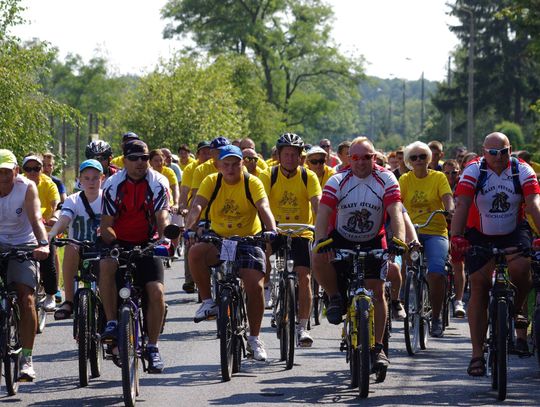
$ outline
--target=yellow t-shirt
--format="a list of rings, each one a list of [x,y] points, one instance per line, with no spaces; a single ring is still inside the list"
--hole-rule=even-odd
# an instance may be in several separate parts
[[[183,172],[188,165],[196,161],[196,159],[190,156],[189,156],[186,164],[182,164],[180,161],[178,164]]]
[[[275,184],[270,189],[271,179],[271,170],[263,173],[260,177],[269,198],[270,207],[277,223],[298,223],[313,224],[313,217],[310,199],[316,196],[320,196],[322,192],[317,176],[313,171],[306,169],[307,175],[307,187],[303,182],[301,174],[301,168],[298,167],[296,174],[290,178],[285,177],[279,168]],[[312,232],[306,231],[301,234],[302,237],[312,238]]]
[[[335,169],[331,167],[330,167],[325,164],[324,167],[324,172],[322,177],[318,177],[321,187],[325,187],[324,186],[330,177],[336,173]]]
[[[172,193],[172,188],[173,186],[178,184],[178,181],[175,172],[171,168],[167,167],[166,168],[165,164],[160,172],[163,176],[165,176],[169,182],[170,204],[174,204],[174,199]]]
[[[57,188],[55,184],[50,177],[42,173],[39,178],[39,183],[37,186],[38,194],[41,204],[41,210],[42,216],[44,220],[49,220],[52,215],[56,209],[51,207],[50,203],[54,201],[60,202],[60,196]]]
[[[257,210],[246,197],[243,172],[241,178],[238,183],[231,185],[222,180],[220,188],[209,210],[209,218],[211,222],[211,227],[219,236],[228,237],[235,235],[242,236],[251,236],[257,234],[262,230],[260,221]],[[217,172],[206,177],[203,181],[198,190],[197,195],[209,200],[212,195],[216,185],[218,174]],[[266,197],[262,182],[254,176],[249,176],[249,188],[252,198],[255,203]],[[205,217],[206,207],[201,214],[201,219]]]
[[[124,164],[123,160],[124,156],[122,155],[113,158],[110,163],[120,169],[124,168]]]
[[[264,171],[268,168],[268,164],[262,159],[260,157],[258,161],[257,159],[257,168],[262,171]]]
[[[412,170],[402,175],[399,179],[402,199],[403,203],[409,214],[413,223],[418,224],[424,223],[432,211],[440,209],[444,209],[442,198],[445,194],[452,194],[446,175],[442,172],[428,169],[428,175],[423,178],[417,178]],[[419,234],[426,234],[444,236],[448,236],[446,219],[441,215],[435,215],[430,224],[425,228],[419,230]]]
[[[204,179],[209,175],[217,172],[218,171],[212,158],[204,163],[198,166],[194,171],[191,185],[191,189],[198,189]]]

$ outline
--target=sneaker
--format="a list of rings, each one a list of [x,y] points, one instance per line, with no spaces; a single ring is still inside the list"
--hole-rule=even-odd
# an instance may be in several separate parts
[[[272,290],[270,286],[266,286],[264,287],[265,305],[265,309],[272,309],[273,304],[272,295]]]
[[[307,348],[312,346],[313,340],[309,333],[305,328],[299,327],[297,330],[297,338],[298,346],[301,347],[305,347]]]
[[[186,293],[191,294],[195,292],[195,284],[192,280],[191,282],[185,282],[182,287],[182,288]]]
[[[443,331],[442,322],[440,318],[438,319],[433,319],[431,323],[431,336],[434,337],[439,338],[443,336]]]
[[[343,310],[343,302],[340,294],[335,294],[337,295],[332,296],[326,309],[326,316],[328,320],[331,324],[338,325],[342,322]]]
[[[265,361],[267,358],[267,353],[265,349],[264,348],[264,344],[258,337],[254,338],[249,337],[247,343],[247,353],[251,354],[253,358],[254,359],[258,361]]]
[[[59,289],[55,295],[55,302],[58,304],[62,303],[62,295],[60,290]]]
[[[106,326],[105,329],[102,334],[101,337],[102,342],[109,343],[113,343],[117,341],[118,333],[118,326],[117,322],[111,321],[109,321]]]
[[[463,318],[466,316],[466,312],[464,306],[464,302],[459,300],[456,300],[454,303],[454,316],[457,318]]]
[[[41,306],[46,312],[50,312],[54,311],[56,307],[56,303],[55,296],[53,295],[46,295],[44,299],[41,304]]]
[[[161,358],[159,351],[157,347],[148,347],[147,350],[148,369],[148,373],[162,373],[164,369],[164,364]]]
[[[401,321],[405,319],[406,317],[406,313],[402,304],[400,300],[393,300],[391,306],[392,304],[392,318],[395,320]]]
[[[36,374],[34,370],[32,360],[32,356],[25,356],[27,357],[21,355],[19,362],[19,375],[18,380],[24,382],[31,382],[36,378]]]
[[[373,363],[373,370],[379,370],[383,368],[387,368],[388,367],[390,363],[388,358],[385,353],[381,344],[376,344],[375,347],[375,355]]]
[[[205,320],[214,319],[217,315],[218,310],[217,306],[213,300],[206,302],[204,301],[196,312],[194,318],[194,323],[198,323]]]

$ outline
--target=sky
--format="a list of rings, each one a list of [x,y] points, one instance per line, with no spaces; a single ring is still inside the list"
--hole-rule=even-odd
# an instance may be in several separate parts
[[[24,40],[35,38],[46,41],[59,49],[62,59],[69,53],[80,54],[86,62],[94,55],[107,57],[112,72],[116,74],[143,74],[152,70],[161,58],[167,59],[174,51],[182,48],[183,43],[177,39],[167,41],[161,37],[166,22],[160,18],[160,10],[167,0],[23,0],[20,4],[28,9],[22,15],[28,22],[13,29],[12,33]],[[449,0],[326,0],[334,9],[333,39],[345,55],[364,55],[366,74],[386,78],[396,77],[411,80],[419,79],[424,71],[425,78],[431,80],[441,80],[445,79],[449,53],[458,45],[457,39],[448,29],[448,25],[454,21],[447,15],[448,7],[444,4]]]

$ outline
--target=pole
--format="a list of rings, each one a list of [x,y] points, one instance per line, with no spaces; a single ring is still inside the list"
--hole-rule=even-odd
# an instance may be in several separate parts
[[[80,127],[79,120],[77,120],[76,129],[75,149],[75,169],[78,170],[80,162]]]
[[[425,97],[424,78],[424,71],[422,71],[421,80],[421,115],[420,130],[420,134],[422,134],[424,129],[424,125],[425,105]]]
[[[453,133],[452,113],[451,109],[448,113],[448,142],[452,144]],[[448,59],[447,83],[448,88],[450,88],[451,84],[451,56],[449,56]]]
[[[402,89],[402,137],[405,138],[406,136],[406,84],[405,80],[403,80]]]
[[[67,127],[65,118],[63,118],[62,123],[62,128],[61,149],[61,156],[64,163],[66,164],[66,141]],[[66,182],[66,171],[62,171],[62,180],[65,185]]]
[[[474,151],[475,146],[474,143],[474,63],[475,41],[474,12],[470,9],[466,7],[461,7],[462,10],[468,13],[470,17],[469,26],[470,31],[469,36],[468,65],[468,91],[467,114],[467,147],[468,151]]]

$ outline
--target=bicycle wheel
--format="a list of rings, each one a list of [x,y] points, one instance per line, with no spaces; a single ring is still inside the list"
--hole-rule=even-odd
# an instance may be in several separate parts
[[[18,310],[15,305],[9,304],[6,311],[7,318],[6,333],[6,350],[3,358],[4,370],[4,375],[7,394],[10,396],[17,394],[19,383],[18,379],[19,373],[19,361],[21,353],[21,348],[19,334],[19,317]]]
[[[425,350],[427,346],[429,334],[429,324],[431,320],[431,306],[429,300],[429,292],[427,283],[425,280],[421,280],[419,289],[418,302],[419,306],[418,306],[420,318],[419,323],[419,342],[421,350]]]
[[[536,350],[536,354],[539,365],[540,365],[540,308],[537,304],[537,306],[534,313],[532,332],[533,332],[534,344]]]
[[[78,306],[76,319],[77,323],[78,362],[80,387],[84,387],[88,385],[89,375],[89,359],[90,335],[89,296],[89,291],[83,288],[79,293],[77,301]]]
[[[135,324],[135,317],[130,306],[123,305],[120,312],[119,335],[119,341],[118,341],[120,361],[121,361],[122,381],[123,394],[125,404],[130,407],[135,405],[138,385],[138,366],[137,343]]]
[[[231,290],[227,289],[223,289],[221,293],[218,315],[218,325],[220,345],[220,356],[221,372],[223,381],[228,381],[231,379],[233,363],[234,338],[233,325],[233,307],[234,307]]]
[[[320,325],[320,321],[322,316],[323,304],[323,291],[316,280],[312,276],[313,303],[313,313],[314,325]]]
[[[38,325],[37,326],[37,334],[43,333],[46,325],[47,313],[42,306],[43,301],[46,296],[43,286],[40,284],[36,293],[36,308]]]
[[[360,299],[357,303],[356,307],[357,329],[357,347],[355,350],[356,362],[358,374],[359,394],[361,398],[367,398],[369,391],[369,384],[371,368],[370,361],[371,356],[370,341],[370,330],[369,309],[370,305],[367,299]]]
[[[417,296],[418,290],[417,285],[417,281],[413,273],[409,272],[407,275],[405,287],[404,305],[406,312],[406,316],[404,319],[404,334],[406,347],[408,354],[412,356],[418,352],[419,348],[419,338],[420,316],[418,308],[418,301]]]
[[[287,342],[286,347],[287,347],[286,366],[286,370],[292,369],[294,362],[294,358],[296,338],[296,309],[295,288],[295,284],[294,280],[290,278],[286,280],[285,305],[285,310],[286,312],[283,317],[283,322],[285,325],[284,329],[286,333],[285,337]]]
[[[96,294],[93,294],[92,299],[93,314],[91,314],[93,318],[91,325],[90,347],[90,351],[89,355],[90,363],[91,377],[96,378],[101,376],[101,365],[103,358],[103,345],[97,334],[103,331],[105,318],[102,305]]]
[[[349,363],[351,379],[351,388],[357,388],[359,384],[358,379],[359,375],[358,374],[358,363],[359,357],[357,353],[358,349],[356,348],[353,349],[352,343],[353,341],[351,330],[351,326],[352,322],[348,319],[347,319],[345,328],[347,333],[347,358]]]
[[[497,304],[497,317],[496,345],[497,351],[496,355],[497,373],[497,380],[498,400],[502,401],[506,399],[507,383],[507,368],[508,346],[508,305],[506,301],[499,301]]]
[[[240,300],[235,302],[236,304],[235,318],[236,332],[233,351],[233,363],[232,372],[236,373],[240,372],[242,359],[244,352],[245,346],[244,348],[247,329],[247,318],[245,310],[246,296],[244,290],[239,290],[241,291]]]

